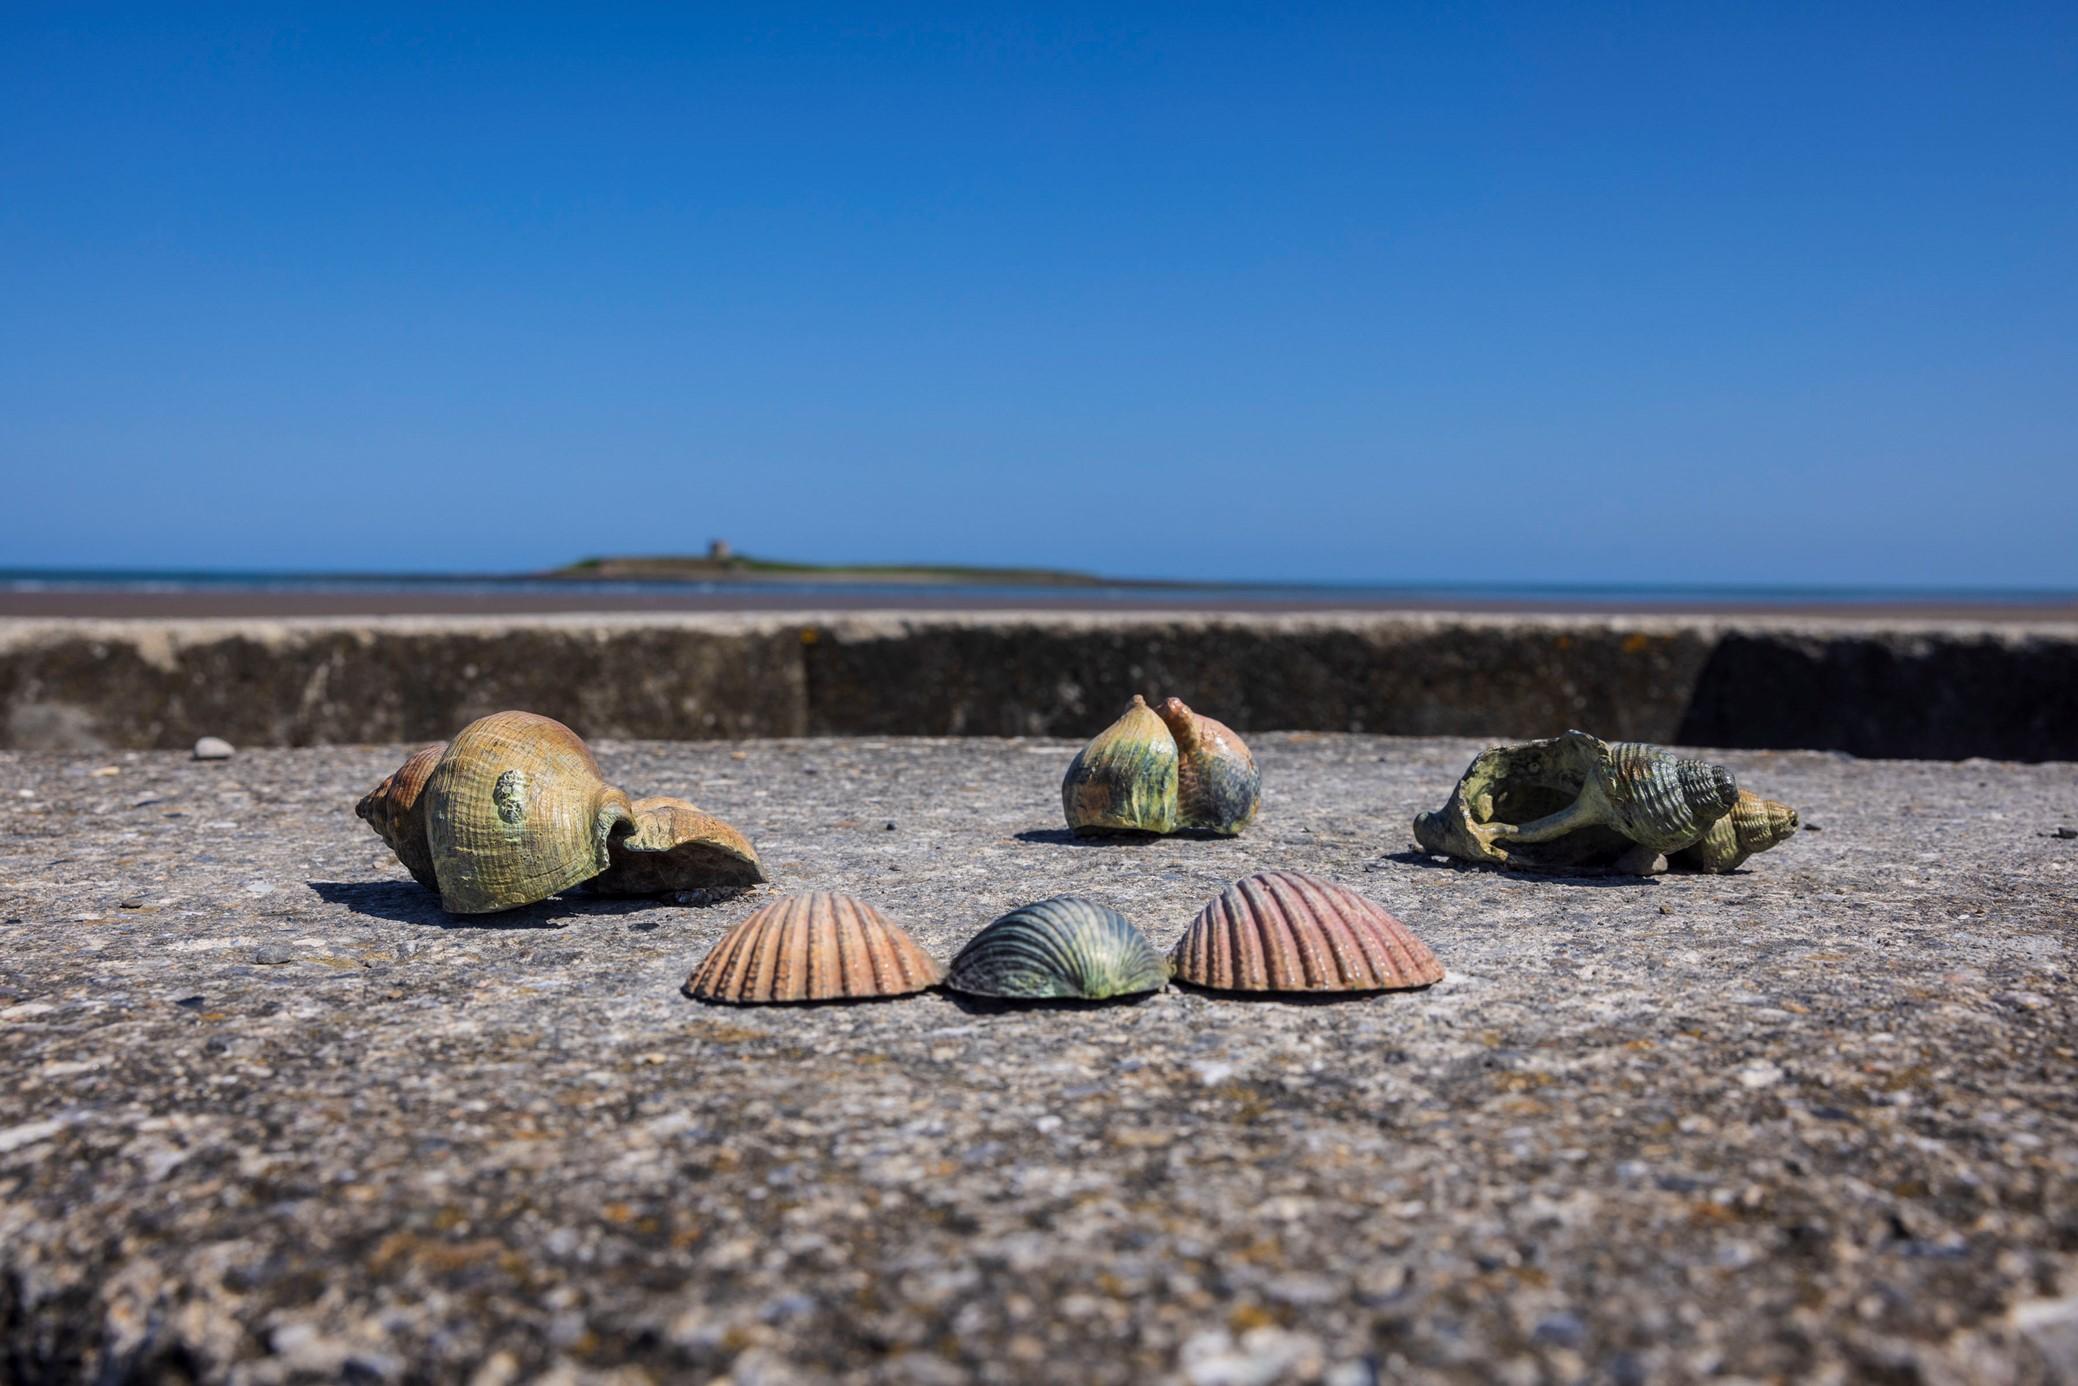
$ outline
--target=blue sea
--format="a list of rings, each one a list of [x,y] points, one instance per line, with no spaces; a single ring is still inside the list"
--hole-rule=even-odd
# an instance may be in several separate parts
[[[507,604],[533,596],[567,604],[574,599],[625,600],[647,605],[679,598],[704,607],[744,599],[748,604],[769,605],[775,600],[848,605],[989,606],[1036,602],[1051,606],[1269,606],[1298,608],[1375,607],[1625,608],[2068,607],[2078,604],[2078,589],[1856,585],[1762,586],[1719,584],[1463,584],[1408,581],[1369,583],[1094,584],[1053,586],[1018,584],[844,581],[775,577],[726,581],[582,580],[475,574],[367,574],[328,572],[0,568],[0,594],[150,594],[201,599],[257,596],[479,598]]]

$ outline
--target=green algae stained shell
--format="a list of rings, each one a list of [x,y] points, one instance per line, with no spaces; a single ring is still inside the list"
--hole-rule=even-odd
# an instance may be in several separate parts
[[[952,989],[974,995],[1013,999],[1104,999],[1160,990],[1168,982],[1168,964],[1143,933],[1118,912],[1084,899],[1064,895],[1023,906],[992,922],[970,940],[953,960],[946,981]]]
[[[557,720],[531,713],[507,710],[476,721],[456,736],[428,777],[421,800],[428,848],[444,908],[453,913],[487,913],[541,901],[599,875],[610,866],[609,838],[632,830],[632,804],[625,792],[606,782],[582,738]]]
[[[1641,743],[1608,743],[1582,732],[1572,730],[1559,737],[1490,749],[1474,759],[1442,809],[1416,817],[1413,833],[1426,851],[1472,861],[1534,870],[1650,872],[1659,855],[1691,846],[1734,807],[1740,790],[1730,769]]]
[[[1137,693],[1120,718],[1094,738],[1073,760],[1062,783],[1063,808],[1069,826],[1078,832],[1132,831],[1166,834],[1177,828],[1178,778],[1178,748],[1170,729]]]
[[[1175,740],[1178,756],[1178,826],[1232,836],[1240,834],[1255,818],[1260,806],[1261,777],[1251,752],[1241,738],[1222,723],[1193,711],[1178,698],[1169,697],[1155,709]]]

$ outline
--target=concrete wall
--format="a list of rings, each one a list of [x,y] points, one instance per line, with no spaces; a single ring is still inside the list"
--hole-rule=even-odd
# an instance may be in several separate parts
[[[203,733],[254,746],[442,738],[479,715],[512,706],[550,713],[594,737],[685,739],[832,734],[1092,734],[1133,691],[1177,695],[1241,730],[1298,729],[1523,738],[1578,726],[1604,736],[1720,746],[1838,749],[1866,756],[2078,760],[2078,627],[1702,619],[1384,615],[1247,616],[916,614],[822,616],[808,614],[155,622],[0,621],[0,746],[21,749],[185,747]]]

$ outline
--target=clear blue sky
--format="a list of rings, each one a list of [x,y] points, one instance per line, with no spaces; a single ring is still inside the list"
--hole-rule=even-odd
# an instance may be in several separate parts
[[[2078,5],[1904,4],[747,7],[8,6],[0,23],[0,565],[517,568],[594,553],[686,551],[725,535],[741,550],[814,559],[1012,562],[1191,577],[2078,585]]]

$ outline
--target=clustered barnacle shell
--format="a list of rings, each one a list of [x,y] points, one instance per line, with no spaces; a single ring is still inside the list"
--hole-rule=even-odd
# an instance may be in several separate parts
[[[1195,713],[1179,699],[1170,697],[1154,709],[1137,693],[1118,720],[1097,735],[1072,761],[1062,783],[1063,808],[1069,826],[1079,832],[1129,831],[1166,834],[1183,828],[1237,836],[1254,820],[1260,808],[1260,775],[1251,752],[1239,736],[1218,721]]]

